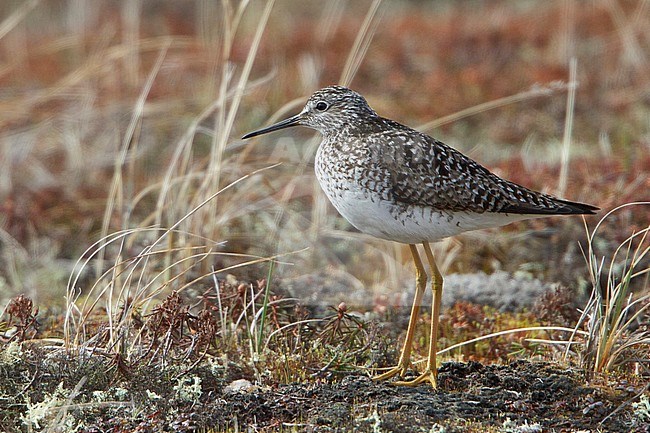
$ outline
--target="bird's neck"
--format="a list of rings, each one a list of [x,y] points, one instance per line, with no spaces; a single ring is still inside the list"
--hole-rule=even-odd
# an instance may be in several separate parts
[[[371,134],[383,130],[386,126],[386,120],[376,115],[369,115],[371,116],[357,117],[351,117],[337,128],[333,128],[323,132],[324,137],[329,141],[340,141],[352,137],[357,137]]]

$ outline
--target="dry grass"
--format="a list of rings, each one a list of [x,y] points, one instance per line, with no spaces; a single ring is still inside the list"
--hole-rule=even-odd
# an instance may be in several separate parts
[[[335,215],[315,183],[310,165],[319,139],[301,133],[244,144],[237,139],[241,133],[295,112],[312,90],[338,81],[360,90],[380,113],[427,130],[521,184],[610,208],[643,198],[650,186],[650,131],[648,124],[650,22],[646,2],[596,1],[578,9],[566,1],[518,8],[506,1],[469,5],[453,2],[432,6],[378,1],[297,5],[280,2],[194,2],[183,7],[163,0],[154,6],[138,0],[93,4],[76,0],[50,2],[32,1],[0,4],[0,50],[6,54],[0,69],[0,283],[3,341],[28,341],[36,336],[54,352],[63,347],[78,355],[99,354],[115,377],[130,377],[142,368],[180,363],[176,378],[207,360],[264,383],[327,379],[354,369],[384,366],[394,362],[393,344],[399,333],[387,334],[343,305],[315,320],[277,283],[299,275],[344,273],[369,292],[365,309],[393,313],[392,295],[412,279],[412,266],[402,247],[366,238]],[[587,268],[576,265],[579,220],[533,221],[499,232],[436,244],[443,272],[537,269],[532,274],[574,285],[590,279],[595,291],[582,319],[591,318],[583,361],[594,372],[647,364],[637,350],[648,338],[636,327],[647,305],[646,251],[633,242],[647,243],[647,212],[625,208],[607,217],[610,224],[598,226],[600,237],[590,236]],[[459,359],[506,360],[518,357],[555,357],[565,335],[547,330],[525,337],[500,332],[514,327],[573,327],[575,320],[559,292],[542,313],[503,314],[473,305],[456,304],[442,323],[445,344],[466,343],[452,355]],[[39,326],[33,301],[59,319]],[[628,248],[630,265],[615,277],[620,248]],[[612,257],[606,284],[598,257]],[[636,278],[639,298],[629,298],[628,279]],[[70,375],[67,388],[83,387],[80,376]],[[425,348],[426,335],[419,335],[416,350]],[[529,247],[539,237],[544,248]],[[271,353],[292,353],[296,356],[272,357]],[[494,333],[496,339],[473,340]],[[526,240],[513,237],[525,230]]]
[[[577,328],[585,322],[588,332],[581,358],[583,367],[592,373],[609,372],[622,369],[630,373],[647,375],[650,371],[650,335],[647,328],[649,324],[647,312],[650,307],[650,294],[648,294],[648,283],[650,279],[650,243],[648,237],[650,225],[632,234],[619,245],[610,257],[597,256],[597,236],[602,225],[607,224],[610,215],[631,206],[648,207],[650,202],[626,204],[614,209],[602,218],[590,234],[588,246],[586,253],[591,276],[592,290],[591,296],[578,323]]]
[[[154,10],[132,1],[122,10],[105,5],[97,10],[71,1],[60,11],[42,2],[30,2],[19,8],[5,2],[1,42],[6,50],[29,47],[4,66],[0,78],[9,96],[0,105],[0,121],[4,125],[0,187],[3,215],[4,258],[3,276],[13,294],[20,291],[49,300],[61,295],[67,273],[86,246],[111,232],[157,224],[168,228],[215,190],[272,161],[282,161],[284,165],[211,202],[180,229],[219,242],[228,238],[230,251],[267,255],[310,247],[315,259],[294,258],[301,269],[316,268],[332,262],[381,292],[398,285],[412,270],[401,270],[400,259],[387,245],[367,250],[364,241],[349,241],[345,224],[337,223],[318,188],[313,186],[309,163],[315,145],[285,138],[268,147],[268,141],[244,147],[230,138],[262,123],[276,105],[280,107],[272,120],[293,111],[314,88],[342,79],[365,93],[380,112],[410,123],[428,123],[424,129],[437,128],[428,121],[487,102],[490,113],[474,108],[472,117],[453,116],[454,124],[432,131],[508,176],[533,187],[554,191],[570,166],[567,196],[585,200],[598,190],[597,201],[606,208],[634,198],[634,178],[647,180],[647,127],[642,110],[648,86],[643,53],[648,27],[642,11],[633,4],[612,7],[610,2],[597,2],[569,13],[557,4],[534,10],[510,10],[506,2],[489,4],[472,13],[463,6],[417,11],[406,6],[335,3],[322,10],[308,8],[295,25],[286,25],[287,5],[275,5],[264,25],[264,10],[254,3],[218,6],[197,3],[195,16],[170,5]],[[370,261],[389,272],[370,274],[329,252],[340,248],[363,251]],[[560,167],[538,163],[540,155],[550,163],[561,160],[564,114],[573,113],[571,161]],[[570,81],[567,52],[577,59],[577,99],[568,111],[561,91]],[[503,159],[506,150],[525,143],[518,156]],[[564,34],[548,33],[548,23],[561,23]],[[50,26],[37,27],[46,15],[53,15]],[[105,270],[101,260],[95,261],[95,276]],[[582,161],[588,153],[604,162]],[[354,14],[367,17],[355,25]],[[285,266],[277,272],[292,274]],[[600,148],[586,143],[600,141]]]

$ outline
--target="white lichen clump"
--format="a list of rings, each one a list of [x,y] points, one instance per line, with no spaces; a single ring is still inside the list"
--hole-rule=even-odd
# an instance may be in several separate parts
[[[9,365],[13,365],[19,363],[23,358],[22,344],[15,341],[12,341],[7,345],[0,352],[0,364]]]
[[[650,422],[650,400],[647,395],[643,394],[645,395],[641,395],[639,403],[631,403],[634,410],[634,417],[637,422],[641,425]]]
[[[46,426],[55,429],[64,428],[64,431],[73,432],[79,429],[81,425],[71,414],[66,411],[66,407],[72,391],[65,389],[62,381],[51,394],[46,394],[43,401],[33,404],[27,398],[26,409],[24,414],[20,416],[21,422],[30,429],[40,430]],[[48,425],[50,421],[55,421],[55,426]],[[66,412],[61,415],[61,410]]]
[[[202,382],[200,377],[195,376],[191,378],[179,378],[177,384],[173,388],[175,392],[178,399],[182,401],[197,402],[202,394],[201,383]]]

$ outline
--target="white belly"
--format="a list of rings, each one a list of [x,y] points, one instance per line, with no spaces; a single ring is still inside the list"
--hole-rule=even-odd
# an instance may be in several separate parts
[[[513,222],[536,217],[532,215],[493,213],[445,212],[437,211],[427,207],[411,206],[404,208],[387,201],[381,200],[377,197],[365,196],[361,193],[349,191],[336,194],[331,194],[326,190],[329,199],[341,215],[360,231],[375,237],[402,243],[414,244],[424,242],[433,242],[468,231],[501,226]]]

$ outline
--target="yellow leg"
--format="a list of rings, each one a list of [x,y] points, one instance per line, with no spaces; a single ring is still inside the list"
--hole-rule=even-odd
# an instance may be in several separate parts
[[[408,325],[406,338],[401,353],[398,365],[392,368],[388,371],[380,375],[374,377],[373,380],[382,380],[390,378],[396,375],[404,376],[411,365],[410,358],[413,338],[421,301],[426,287],[427,275],[415,245],[409,244],[416,268],[416,290],[414,300]]]
[[[437,363],[436,359],[437,349],[438,326],[442,295],[443,279],[436,265],[432,251],[428,243],[424,242],[423,244],[426,256],[429,263],[431,274],[433,298],[432,300],[431,331],[427,365],[424,372],[412,381],[400,382],[394,383],[398,385],[415,386],[423,382],[429,381],[435,389],[437,386]]]

